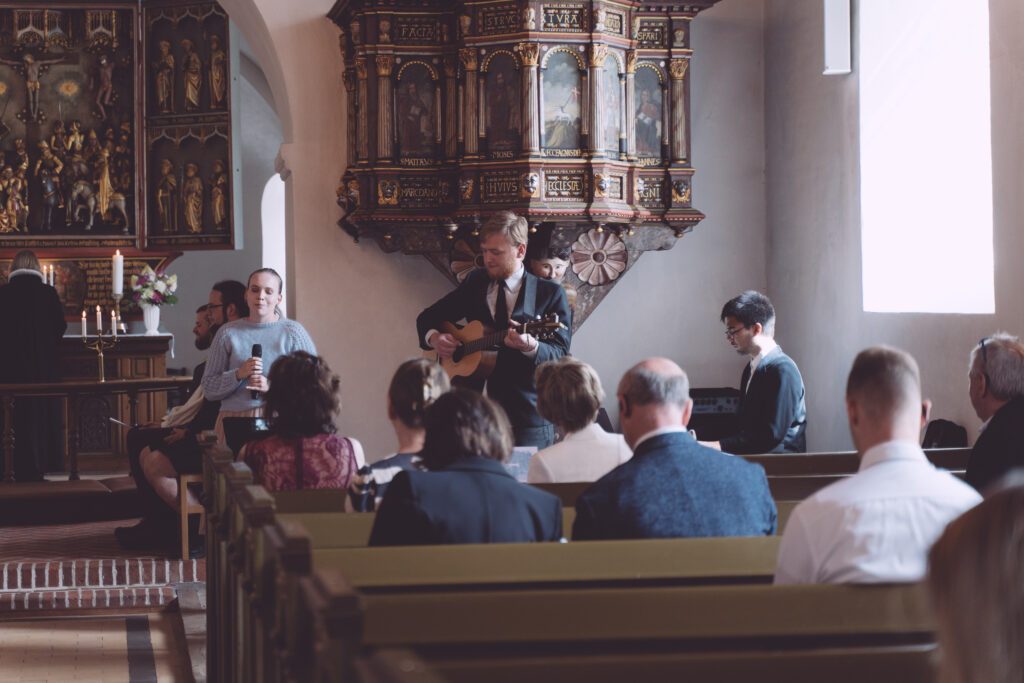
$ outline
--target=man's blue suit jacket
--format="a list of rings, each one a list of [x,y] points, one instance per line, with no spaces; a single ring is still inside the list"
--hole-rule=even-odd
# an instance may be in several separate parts
[[[702,446],[686,432],[673,432],[655,436],[641,443],[631,459],[597,481],[577,499],[573,540],[624,539],[771,535],[776,531],[777,511],[769,490],[764,468],[740,458]]]

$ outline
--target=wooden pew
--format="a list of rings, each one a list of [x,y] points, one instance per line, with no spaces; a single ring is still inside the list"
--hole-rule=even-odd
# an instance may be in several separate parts
[[[752,680],[806,682],[862,683],[867,680],[919,683],[933,680],[934,627],[922,585],[886,586],[724,586],[609,588],[591,590],[368,593],[354,590],[339,572],[319,571],[300,580],[300,631],[288,656],[297,680],[340,681],[354,659],[378,648],[408,647],[448,682],[488,681],[493,683],[576,681],[619,683],[633,680],[731,683]]]
[[[762,465],[768,477],[816,475],[846,475],[855,473],[858,469],[860,460],[858,454],[852,451],[824,452],[800,454],[766,454],[740,456],[751,462]],[[936,467],[956,472],[965,470],[971,452],[971,448],[949,448],[945,449],[926,449],[925,454]]]
[[[776,501],[801,501],[821,489],[855,473],[859,466],[859,456],[853,452],[795,454],[776,454],[741,456],[765,467],[771,494]],[[929,449],[924,452],[936,466],[950,471],[959,476],[965,471],[971,449]],[[537,487],[559,497],[564,507],[575,507],[576,500],[591,484],[587,482],[532,484]]]
[[[599,587],[678,586],[738,583],[769,583],[772,579],[779,538],[771,537],[645,540],[552,544],[508,544],[331,549],[314,547],[303,529],[282,520],[264,529],[268,564],[276,567],[277,579],[272,581],[266,569],[263,606],[272,592],[276,605],[274,614],[265,618],[275,624],[263,634],[264,669],[270,682],[295,677],[285,653],[295,651],[307,625],[299,607],[301,579],[310,575],[314,568],[340,571],[361,594],[401,594],[425,591],[575,591]]]

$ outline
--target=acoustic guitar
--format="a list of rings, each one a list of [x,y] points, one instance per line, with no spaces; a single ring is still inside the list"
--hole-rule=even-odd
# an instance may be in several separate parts
[[[449,322],[442,323],[438,332],[451,334],[461,343],[449,359],[440,358],[435,352],[426,352],[428,356],[437,360],[451,379],[462,378],[480,381],[485,380],[492,372],[497,361],[498,350],[502,347],[507,331],[493,331],[479,321],[472,321],[461,327]],[[529,334],[540,340],[547,340],[566,327],[559,319],[557,314],[553,313],[521,325],[520,334]]]

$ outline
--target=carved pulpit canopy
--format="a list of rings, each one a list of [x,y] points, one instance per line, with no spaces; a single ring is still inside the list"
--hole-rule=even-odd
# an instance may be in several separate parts
[[[564,267],[564,282],[574,307],[573,324],[577,328],[644,251],[668,249],[705,216],[693,207],[691,187],[689,73],[691,24],[695,16],[718,0],[700,0],[669,6],[661,3],[590,0],[424,2],[408,0],[339,0],[329,15],[340,28],[347,104],[347,169],[337,191],[343,215],[339,225],[355,238],[372,237],[384,250],[424,255],[456,283],[478,266],[477,230],[492,212],[507,209],[526,217],[531,225],[529,256],[535,268],[555,274]]]

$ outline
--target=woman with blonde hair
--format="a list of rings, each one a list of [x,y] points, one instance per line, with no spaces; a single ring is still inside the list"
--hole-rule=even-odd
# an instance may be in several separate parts
[[[572,357],[566,356],[557,360],[544,363],[537,368],[535,375],[538,394],[537,409],[541,416],[553,423],[564,436],[561,442],[540,451],[531,459],[527,481],[531,483],[562,482],[589,482],[597,480],[619,465],[629,460],[632,454],[622,435],[606,433],[595,421],[605,395],[596,371],[589,365]]]
[[[1024,478],[1016,473],[1002,488],[949,524],[930,552],[927,585],[937,618],[941,660],[939,680],[943,683],[1019,683],[1024,679],[1024,540]]]

